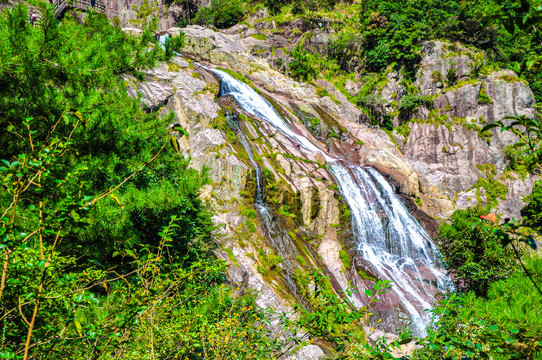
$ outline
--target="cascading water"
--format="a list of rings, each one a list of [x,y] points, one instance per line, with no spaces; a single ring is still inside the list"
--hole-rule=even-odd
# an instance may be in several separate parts
[[[295,267],[295,246],[292,240],[286,231],[273,221],[273,212],[266,203],[265,194],[265,178],[262,170],[254,159],[253,152],[245,135],[238,125],[235,129],[239,137],[240,142],[247,154],[250,162],[255,171],[256,189],[256,195],[254,199],[254,206],[259,216],[265,233],[275,251],[283,257],[284,278],[286,281],[286,285],[290,291],[294,296],[299,297],[297,293],[297,288],[292,276],[292,271]],[[228,117],[228,123],[230,123],[229,114]]]
[[[431,317],[425,310],[431,308],[435,291],[431,291],[430,287],[442,291],[450,289],[450,281],[444,272],[436,266],[434,246],[430,238],[419,224],[410,214],[396,195],[391,185],[375,169],[359,167],[331,157],[307,138],[294,132],[267,101],[249,86],[239,81],[222,71],[208,68],[222,79],[221,88],[221,95],[231,95],[246,112],[274,126],[284,134],[310,152],[320,152],[328,163],[329,170],[336,178],[340,191],[350,206],[353,227],[359,250],[365,261],[371,265],[373,271],[379,278],[393,280],[391,292],[399,300],[404,311],[408,312],[411,322],[411,327],[418,335],[423,335]],[[250,153],[251,163],[254,161]],[[243,144],[247,149],[249,144]]]

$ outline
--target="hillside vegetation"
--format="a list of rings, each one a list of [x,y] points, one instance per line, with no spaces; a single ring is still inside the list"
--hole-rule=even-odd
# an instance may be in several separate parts
[[[315,286],[309,306],[298,308],[300,316],[282,315],[256,306],[254,292],[233,287],[226,277],[228,263],[215,255],[221,234],[212,221],[213,214],[198,195],[209,179],[206,172],[189,167],[190,160],[180,154],[177,138],[189,135],[175,123],[175,113],[147,112],[140,99],[128,96],[130,78],[143,79],[142,71],[172,57],[183,45],[182,33],[163,49],[152,34],[151,21],[138,38],[127,35],[102,15],[91,13],[82,22],[68,16],[59,22],[45,6],[38,26],[28,24],[28,9],[22,4],[0,13],[0,217],[0,358],[11,359],[174,359],[275,359],[293,348],[315,341],[327,346],[329,359],[395,359],[391,349],[414,340],[420,345],[411,359],[542,359],[542,258],[535,250],[542,226],[542,182],[537,184],[522,213],[523,223],[488,217],[492,204],[457,212],[438,229],[443,262],[454,276],[457,292],[445,295],[434,311],[435,320],[425,339],[414,339],[406,329],[392,345],[380,340],[369,346],[363,329],[371,310],[363,307],[359,312],[329,289],[329,281],[317,270],[298,280]],[[424,40],[445,39],[484,51],[488,60],[484,67],[515,69],[531,87],[538,101],[542,100],[540,2],[526,6],[524,1],[378,1],[290,0],[241,1],[211,0],[210,7],[198,9],[193,0],[178,0],[185,12],[181,25],[191,23],[227,28],[244,21],[250,26],[273,23],[277,26],[261,32],[279,33],[286,27],[298,44],[288,51],[288,61],[274,65],[294,78],[308,83],[322,77],[335,84],[350,100],[369,114],[370,122],[391,131],[394,127],[390,119],[368,108],[379,104],[370,94],[391,69],[400,72],[410,92],[398,108],[409,110],[432,100],[422,97],[412,84],[420,59],[420,50]],[[519,119],[516,128],[503,128],[520,134],[519,159],[534,175],[540,171],[540,126],[537,119]],[[334,34],[324,54],[305,46],[311,36],[292,25],[297,20],[313,25],[323,19]],[[390,284],[379,282],[370,293],[372,306]],[[345,87],[347,79],[362,84],[359,94],[350,94]],[[340,257],[346,268],[351,259],[343,250]],[[267,15],[258,19],[251,16],[264,8]],[[266,261],[282,261],[272,255]],[[280,324],[270,324],[279,316]]]

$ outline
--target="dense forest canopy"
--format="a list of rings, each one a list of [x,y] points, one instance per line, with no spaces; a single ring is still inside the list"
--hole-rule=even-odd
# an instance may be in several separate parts
[[[258,358],[258,354],[272,350],[274,343],[260,327],[252,326],[261,316],[249,296],[232,298],[231,290],[224,284],[224,264],[213,255],[214,244],[210,214],[198,198],[199,187],[206,182],[206,175],[187,167],[188,163],[169,146],[168,129],[174,115],[160,116],[143,112],[139,99],[130,98],[125,89],[130,76],[139,76],[138,69],[149,67],[167,56],[148,30],[138,39],[127,36],[102,15],[90,14],[83,23],[68,19],[59,22],[49,10],[44,13],[39,26],[33,27],[27,22],[28,14],[24,5],[2,12],[0,23],[0,94],[1,222],[2,278],[0,286],[0,358],[51,358],[61,354],[70,358],[144,358],[155,348],[185,358],[197,358],[205,352],[214,356],[226,351],[221,341],[227,341],[227,352],[242,358]],[[152,343],[145,340],[153,321],[162,323]],[[224,334],[231,333],[232,325],[239,330],[233,343],[224,339]],[[230,312],[242,310],[243,316],[232,319]],[[201,340],[212,343],[203,350]],[[208,323],[216,324],[214,330],[209,332]]]

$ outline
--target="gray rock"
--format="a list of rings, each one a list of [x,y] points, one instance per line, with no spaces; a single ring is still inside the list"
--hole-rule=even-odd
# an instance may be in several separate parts
[[[287,358],[287,360],[314,360],[321,359],[325,357],[325,354],[321,348],[316,345],[308,345],[303,347],[293,355]]]
[[[490,141],[479,136],[478,130],[487,123],[496,121],[512,114],[534,116],[534,96],[528,86],[509,70],[503,70],[473,78],[474,72],[484,64],[483,54],[456,44],[449,44],[438,41],[432,41],[424,44],[422,51],[423,56],[416,82],[423,94],[435,97],[433,112],[422,108],[414,116],[419,119],[410,124],[410,133],[408,139],[402,146],[402,150],[408,160],[419,175],[423,193],[433,202],[431,215],[442,218],[448,217],[454,208],[453,204],[456,194],[467,193],[483,174],[477,169],[477,165],[494,164],[498,176],[504,172],[507,164],[502,152],[503,148],[518,141],[511,133],[492,129]],[[517,181],[508,185],[515,187],[510,199],[501,204],[500,211],[507,214],[518,214],[522,206],[521,201],[513,201],[512,198],[522,198],[531,188],[528,184],[520,185]],[[470,202],[461,196],[455,203],[455,208],[463,208]],[[482,89],[490,100],[479,100]],[[455,75],[454,86],[450,85],[450,73]]]
[[[133,36],[142,36],[140,35],[144,32],[140,29],[131,27],[124,27],[126,28],[122,28],[121,30]]]

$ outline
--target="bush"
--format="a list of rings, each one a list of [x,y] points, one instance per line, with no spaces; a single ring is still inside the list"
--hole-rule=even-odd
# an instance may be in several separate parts
[[[540,233],[542,230],[542,181],[537,181],[531,194],[527,196],[524,200],[527,201],[527,205],[521,210],[521,214],[523,217],[525,225],[531,227]]]
[[[130,97],[121,78],[153,66],[164,53],[148,31],[137,39],[108,24],[106,16],[89,13],[84,20],[56,20],[50,10],[44,9],[40,26],[30,27],[27,7],[19,5],[0,14],[0,37],[7,40],[0,44],[0,163],[0,214],[0,251],[3,260],[0,290],[0,359],[28,358],[38,359],[107,357],[114,353],[121,358],[145,359],[158,348],[162,358],[223,358],[254,359],[271,358],[276,342],[260,324],[268,322],[249,295],[233,295],[232,289],[225,285],[226,264],[215,256],[211,217],[198,196],[206,175],[191,168],[178,152],[169,150],[168,126],[174,118],[143,111],[140,99]],[[172,46],[178,46],[183,41],[173,39]]]
[[[402,119],[409,119],[412,115],[419,107],[423,107],[430,108],[433,106],[433,100],[431,96],[421,96],[409,94],[402,97],[400,101],[399,107],[400,115]]]
[[[367,0],[362,7],[360,15],[363,34],[367,41],[366,52],[367,61],[371,71],[377,71],[394,62],[405,67],[408,73],[412,74],[420,59],[419,51],[422,41],[443,38],[475,45],[486,49],[495,45],[495,32],[493,28],[481,26],[483,13],[493,9],[481,2],[466,2],[458,0],[443,1],[389,0],[385,1],[375,0]]]
[[[308,55],[307,51],[303,50],[302,46],[298,45],[294,50],[290,52],[290,56],[294,59],[288,64],[291,76],[295,79],[299,81],[308,81],[316,77],[316,70],[312,66],[309,55]]]
[[[243,20],[245,15],[243,5],[241,0],[212,0],[210,7],[201,7],[194,17],[194,23],[200,25],[213,25],[218,28],[228,28],[238,23]]]
[[[473,292],[459,296],[453,295],[438,306],[434,312],[440,319],[436,326],[422,342],[423,348],[415,352],[412,358],[419,360],[458,358],[481,359],[542,359],[542,345],[539,341],[542,335],[542,323],[541,319],[542,297],[534,288],[529,279],[521,272],[516,272],[508,278],[492,283],[489,287],[486,298],[477,297]],[[542,278],[542,259],[538,256],[526,259],[526,266],[534,278],[540,283]]]
[[[201,7],[198,11],[195,16],[193,21],[195,24],[204,26],[205,25],[209,25],[213,24],[213,13],[211,9],[206,7]]]
[[[460,291],[471,291],[480,296],[484,296],[492,282],[506,278],[512,274],[517,268],[512,249],[503,247],[498,237],[491,232],[492,228],[477,217],[486,213],[485,209],[474,208],[466,210],[458,210],[453,213],[448,223],[443,223],[439,228],[439,243],[444,262],[452,274],[456,285]]]

